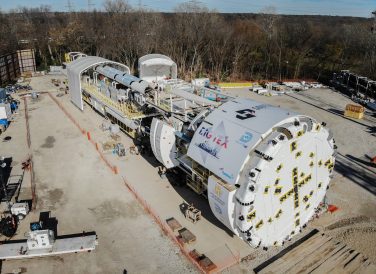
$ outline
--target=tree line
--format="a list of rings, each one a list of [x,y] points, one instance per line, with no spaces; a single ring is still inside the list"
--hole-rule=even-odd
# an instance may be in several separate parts
[[[178,73],[181,78],[209,77],[215,81],[252,80],[267,79],[281,80],[286,79],[313,79],[325,82],[331,77],[332,72],[347,69],[376,80],[376,30],[372,31],[373,22],[371,18],[277,15],[272,7],[258,14],[225,14],[210,10],[198,2],[188,2],[178,5],[172,13],[163,13],[150,10],[133,8],[124,0],[105,0],[104,11],[76,12],[52,12],[48,6],[42,6],[38,8],[21,8],[5,13],[0,11],[0,55],[18,49],[31,47],[36,49],[39,67],[43,69],[50,65],[62,64],[65,52],[80,51],[90,55],[100,56],[129,65],[133,73],[137,72],[137,59],[147,53],[160,53],[171,57],[178,64]]]

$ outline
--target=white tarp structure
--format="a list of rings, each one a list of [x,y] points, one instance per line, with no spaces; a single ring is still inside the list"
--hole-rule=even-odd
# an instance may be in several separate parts
[[[124,72],[130,74],[130,68],[120,63],[114,62],[104,58],[95,56],[88,56],[86,57],[80,58],[73,61],[67,65],[67,72],[70,92],[71,96],[71,100],[79,109],[83,110],[83,105],[81,87],[81,73],[97,65],[103,64],[107,64],[112,65]]]
[[[141,79],[151,82],[156,82],[162,79],[177,79],[177,65],[172,59],[167,56],[159,54],[150,54],[142,57],[139,60],[138,67],[139,65],[139,75]]]

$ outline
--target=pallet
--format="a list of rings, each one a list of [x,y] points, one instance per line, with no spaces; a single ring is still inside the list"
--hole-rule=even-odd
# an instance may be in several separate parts
[[[376,268],[368,259],[358,252],[349,247],[345,244],[335,240],[322,233],[317,233],[286,252],[284,250],[279,254],[275,255],[276,259],[270,261],[270,263],[264,263],[253,270],[257,273],[338,273],[371,272]]]

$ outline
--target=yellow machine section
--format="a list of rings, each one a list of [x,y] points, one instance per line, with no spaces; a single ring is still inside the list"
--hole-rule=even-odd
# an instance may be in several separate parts
[[[110,107],[122,113],[126,118],[131,119],[138,119],[143,118],[146,116],[141,112],[136,109],[136,108],[129,104],[116,102],[99,91],[97,87],[93,85],[90,85],[86,83],[82,82],[81,84],[83,90],[95,98],[96,98],[101,102],[108,107]],[[87,100],[87,98],[83,97],[85,99]]]

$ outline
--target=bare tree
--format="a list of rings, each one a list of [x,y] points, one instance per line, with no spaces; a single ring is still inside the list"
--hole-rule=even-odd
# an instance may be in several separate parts
[[[277,25],[276,27],[277,20],[280,18],[276,15],[276,8],[272,6],[268,6],[261,10],[261,16],[258,24],[261,29],[265,34],[266,36],[265,47],[264,52],[265,50],[265,78],[269,78],[270,76],[269,70],[270,68],[272,55],[273,45],[275,41],[273,41],[275,37]]]
[[[115,13],[125,13],[131,11],[132,9],[131,5],[125,0],[106,0],[103,2],[104,10],[112,14]]]
[[[328,78],[334,70],[348,69],[372,78],[376,78],[376,35],[372,34],[371,28],[373,23],[372,19],[302,16],[277,16],[274,8],[263,9],[262,14],[252,15],[221,14],[208,8],[197,1],[191,1],[180,4],[175,9],[175,13],[166,14],[144,9],[133,9],[126,0],[105,0],[104,5],[105,12],[54,13],[47,7],[31,8],[20,8],[7,13],[0,13],[0,53],[7,53],[23,47],[32,47],[37,51],[37,64],[45,66],[61,62],[65,53],[69,51],[82,51],[88,54],[101,56],[127,64],[132,71],[136,71],[138,58],[147,53],[161,53],[169,56],[178,63],[179,75],[188,79],[195,77],[209,76],[212,80],[245,80],[266,78],[280,80],[286,77]]]

